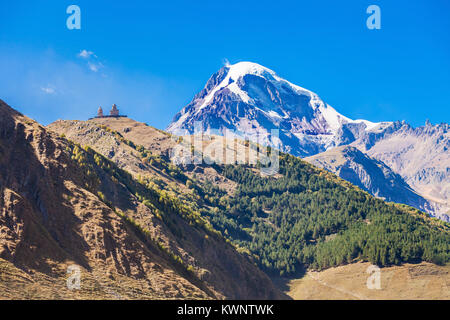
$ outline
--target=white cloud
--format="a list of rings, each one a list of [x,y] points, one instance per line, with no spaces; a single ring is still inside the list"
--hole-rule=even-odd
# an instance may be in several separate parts
[[[86,59],[90,58],[92,56],[96,57],[97,56],[93,53],[95,52],[85,50],[84,48],[78,55],[78,57]]]
[[[100,68],[104,67],[102,63],[96,63],[88,62],[88,66],[90,70],[94,72],[98,72]]]
[[[98,69],[97,65],[96,65],[92,63],[88,63],[89,69],[94,72],[97,72],[98,70]]]
[[[49,86],[45,87],[41,87],[41,91],[42,91],[47,94],[54,94],[56,93],[55,89]]]
[[[105,66],[99,61],[97,55],[95,55],[93,51],[89,51],[84,49],[80,51],[80,52],[77,56],[80,58],[87,60],[87,65],[89,70],[96,73],[97,72],[102,68]]]

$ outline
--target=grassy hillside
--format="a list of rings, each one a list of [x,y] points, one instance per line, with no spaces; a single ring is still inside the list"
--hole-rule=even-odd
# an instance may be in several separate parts
[[[386,300],[390,299],[407,300],[415,299],[446,300],[450,299],[450,265],[440,266],[424,262],[417,264],[407,264],[382,268],[380,270],[380,289],[371,289],[367,288],[368,269],[371,264],[366,262],[353,264],[330,268],[319,272],[309,272],[303,277],[299,279],[289,280],[284,279],[281,284],[292,298],[300,300],[307,299],[322,299],[357,300],[377,299]]]
[[[158,299],[193,298],[275,299],[286,297],[272,285],[269,278],[246,257],[239,253],[194,210],[172,195],[168,189],[162,190],[158,182],[139,179],[88,146],[82,146],[50,131],[0,101],[0,298],[115,298],[108,293],[110,288],[124,298],[149,298]],[[58,288],[66,286],[67,267],[72,264],[80,265],[82,277],[82,293],[70,295],[66,289],[58,293]],[[129,150],[141,149],[132,145]],[[27,296],[28,289],[34,291]],[[187,178],[181,175],[176,179]]]

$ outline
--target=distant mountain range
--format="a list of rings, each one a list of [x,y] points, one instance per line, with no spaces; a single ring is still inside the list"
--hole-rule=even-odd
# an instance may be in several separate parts
[[[359,157],[348,157],[349,152],[341,153],[340,158],[347,157],[348,163],[343,168],[327,162],[336,159],[329,153],[306,159],[335,173],[364,188],[373,194],[389,200],[407,204],[449,221],[450,205],[449,201],[450,179],[450,140],[449,125],[444,123],[434,126],[430,124],[416,129],[404,122],[384,122],[376,123],[365,120],[352,120],[339,113],[315,94],[278,76],[274,71],[252,62],[241,62],[236,64],[223,67],[208,80],[204,89],[199,92],[189,104],[176,114],[167,131],[171,133],[181,135],[194,133],[196,122],[201,123],[203,132],[224,134],[226,130],[231,130],[245,138],[265,144],[279,147],[283,151],[299,157],[311,157],[336,147],[350,145],[360,150]],[[272,135],[272,129],[279,129],[279,138]],[[357,163],[352,161],[365,158],[363,162]]]

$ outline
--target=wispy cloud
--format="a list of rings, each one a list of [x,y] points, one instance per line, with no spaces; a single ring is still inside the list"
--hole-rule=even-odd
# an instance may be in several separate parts
[[[92,56],[96,58],[97,57],[94,53],[94,52],[83,49],[83,51],[82,49],[78,55],[78,57],[86,59],[88,59]]]
[[[99,69],[103,68],[103,64],[99,62],[99,63],[88,62],[88,66],[90,70],[94,72],[98,72],[99,70]]]
[[[101,69],[104,68],[104,64],[100,62],[97,55],[92,51],[91,51],[84,49],[79,52],[77,56],[78,57],[82,59],[87,60],[87,65],[89,70],[96,73]]]
[[[49,86],[45,87],[41,87],[41,91],[47,94],[55,94],[56,92],[56,91],[53,87]]]

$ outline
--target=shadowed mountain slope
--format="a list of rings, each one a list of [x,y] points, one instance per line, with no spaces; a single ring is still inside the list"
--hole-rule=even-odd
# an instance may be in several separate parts
[[[80,145],[55,134],[12,109],[1,100],[0,109],[0,240],[1,291],[8,298],[26,298],[30,288],[32,298],[116,298],[132,299],[146,298],[155,299],[194,298],[248,298],[263,299],[284,297],[272,284],[268,277],[229,244],[194,213],[186,211],[173,199],[150,188],[89,147]],[[81,267],[81,290],[70,291],[65,287],[68,266],[74,264]]]

